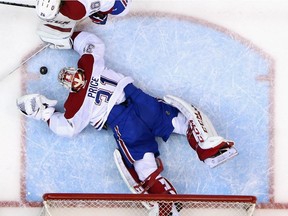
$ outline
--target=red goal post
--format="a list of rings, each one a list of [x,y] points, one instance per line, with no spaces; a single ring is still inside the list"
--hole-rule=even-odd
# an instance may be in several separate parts
[[[179,215],[184,216],[193,215],[202,216],[206,215],[221,216],[252,216],[256,205],[256,197],[252,196],[232,195],[181,195],[131,194],[92,194],[70,193],[48,193],[43,195],[43,208],[41,212],[41,216],[74,216],[78,215],[85,216],[99,215],[112,216],[131,216],[140,216],[144,215],[151,216],[174,216]],[[175,206],[176,210],[172,215],[170,206]]]

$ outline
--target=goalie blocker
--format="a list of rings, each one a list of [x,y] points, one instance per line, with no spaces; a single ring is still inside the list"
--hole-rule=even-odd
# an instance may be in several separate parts
[[[186,135],[189,143],[192,148],[196,151],[199,158],[202,161],[210,167],[213,168],[218,165],[223,163],[229,159],[237,155],[238,153],[234,146],[234,142],[225,139],[218,135],[216,131],[208,117],[202,112],[194,106],[189,104],[183,100],[174,96],[168,95],[164,97],[165,102],[175,107],[185,116],[188,121],[188,127]]]

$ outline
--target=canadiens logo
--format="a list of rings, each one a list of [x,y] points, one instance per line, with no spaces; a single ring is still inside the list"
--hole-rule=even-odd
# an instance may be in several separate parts
[[[91,10],[99,10],[100,6],[100,2],[98,1],[94,2],[92,2],[90,6]]]
[[[84,52],[88,53],[92,53],[94,48],[96,47],[92,44],[88,44],[84,49]]]

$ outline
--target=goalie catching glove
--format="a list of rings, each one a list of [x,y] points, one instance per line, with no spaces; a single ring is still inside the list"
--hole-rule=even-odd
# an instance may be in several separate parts
[[[16,100],[16,103],[18,108],[25,116],[38,120],[48,121],[52,115],[55,111],[55,110],[54,106],[57,104],[57,100],[51,100],[42,95],[38,94],[30,94],[22,96]]]

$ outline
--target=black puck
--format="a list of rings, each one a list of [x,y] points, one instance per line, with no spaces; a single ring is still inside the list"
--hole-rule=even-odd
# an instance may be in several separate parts
[[[47,74],[48,70],[48,68],[44,66],[43,65],[40,69],[40,73],[43,75]]]

